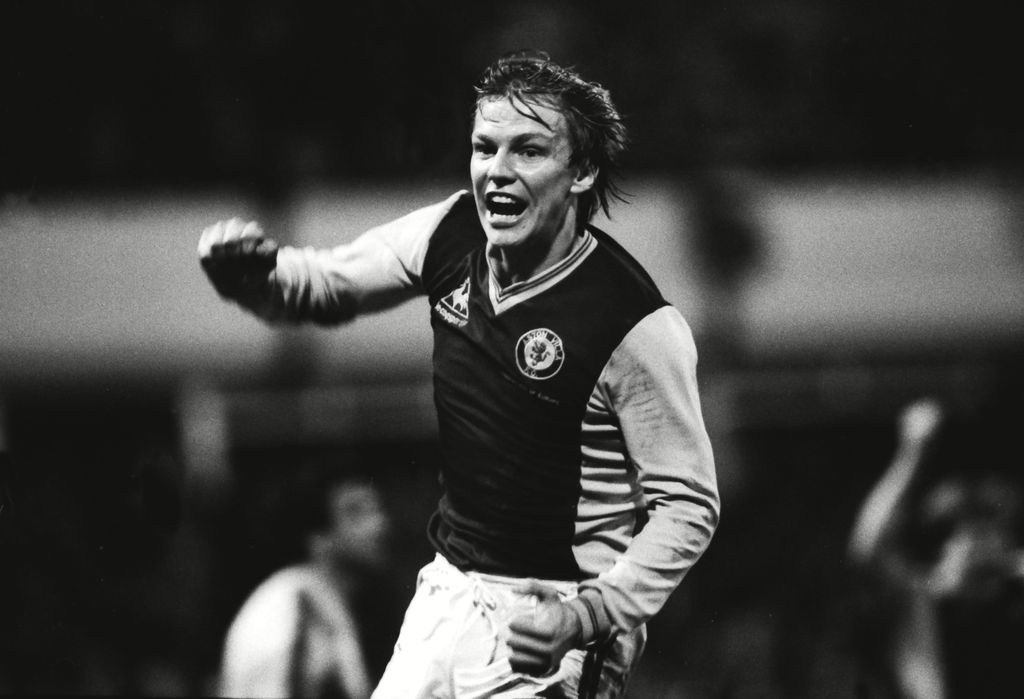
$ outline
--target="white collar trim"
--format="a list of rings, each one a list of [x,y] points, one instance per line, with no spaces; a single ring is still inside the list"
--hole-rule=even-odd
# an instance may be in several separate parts
[[[495,315],[499,315],[524,301],[528,300],[549,289],[573,272],[597,247],[597,241],[589,231],[584,231],[583,235],[579,237],[567,256],[552,266],[524,281],[511,284],[505,288],[501,288],[495,275],[490,256],[486,255],[489,268],[489,296]]]

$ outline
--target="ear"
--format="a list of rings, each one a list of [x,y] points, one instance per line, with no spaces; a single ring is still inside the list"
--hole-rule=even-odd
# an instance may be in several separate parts
[[[578,171],[571,188],[571,192],[578,195],[590,190],[595,183],[598,172],[597,168],[588,166],[584,166]]]

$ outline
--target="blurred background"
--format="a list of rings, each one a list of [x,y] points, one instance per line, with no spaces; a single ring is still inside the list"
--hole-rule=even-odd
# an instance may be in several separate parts
[[[197,695],[214,692],[223,633],[244,597],[267,573],[301,557],[310,504],[340,471],[371,468],[394,520],[392,580],[365,606],[371,667],[384,662],[419,567],[431,557],[423,531],[437,496],[428,314],[418,302],[335,331],[268,328],[217,297],[197,265],[195,250],[202,227],[230,215],[259,219],[270,234],[289,244],[333,245],[467,185],[473,82],[486,64],[505,51],[535,46],[609,87],[633,134],[623,182],[631,200],[599,223],[637,256],[691,323],[698,344],[703,408],[716,451],[723,502],[723,522],[707,554],[655,621],[631,697],[844,697],[857,695],[864,600],[844,553],[857,509],[894,454],[899,410],[922,395],[943,400],[957,429],[960,466],[1021,457],[1011,431],[1019,423],[1024,327],[1024,110],[1019,99],[1020,41],[1001,4],[990,2],[747,1],[446,3],[50,2],[0,4],[0,453],[0,693]]]

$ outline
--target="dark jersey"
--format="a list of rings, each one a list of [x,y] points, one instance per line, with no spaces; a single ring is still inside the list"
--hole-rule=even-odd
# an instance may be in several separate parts
[[[582,430],[587,403],[612,352],[640,319],[666,304],[644,271],[603,233],[591,228],[585,244],[542,276],[504,289],[492,288],[485,240],[471,196],[459,200],[433,233],[422,276],[432,309],[435,398],[444,456],[444,497],[430,524],[430,538],[439,551],[455,565],[488,573],[568,580],[582,577],[573,550],[577,512],[581,500]]]

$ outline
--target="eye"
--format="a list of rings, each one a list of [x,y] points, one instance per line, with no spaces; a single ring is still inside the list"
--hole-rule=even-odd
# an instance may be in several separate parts
[[[535,159],[543,156],[543,151],[537,147],[531,146],[526,146],[520,150],[520,154],[527,159]]]
[[[492,155],[495,151],[493,144],[481,141],[474,141],[472,144],[472,150],[474,154],[485,155]]]

